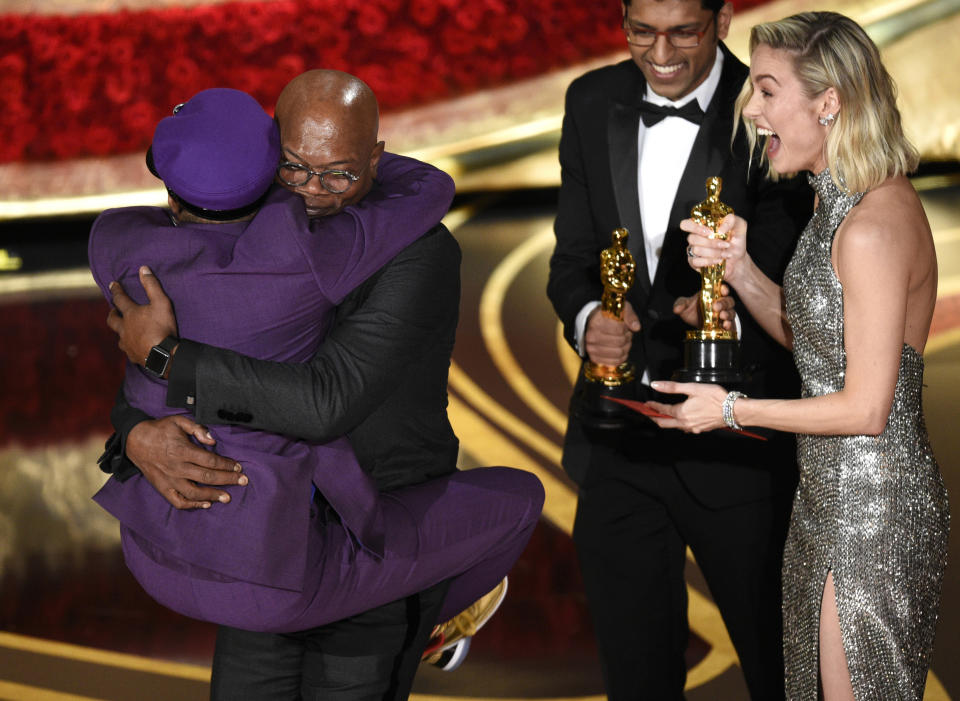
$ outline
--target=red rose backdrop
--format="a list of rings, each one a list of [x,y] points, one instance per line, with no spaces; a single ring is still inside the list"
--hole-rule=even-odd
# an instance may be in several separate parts
[[[426,103],[524,78],[624,48],[616,0],[398,0],[287,0],[65,16],[0,15],[0,134],[0,162],[49,160],[130,152],[146,148],[155,125],[175,105],[202,89],[221,85],[248,91],[269,110],[286,81],[308,68],[323,67],[350,71],[370,84],[386,110]],[[755,0],[744,0],[738,7],[760,4]]]

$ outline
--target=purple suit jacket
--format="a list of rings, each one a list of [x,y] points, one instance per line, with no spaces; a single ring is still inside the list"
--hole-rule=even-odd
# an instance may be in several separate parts
[[[384,153],[378,169],[378,183],[361,202],[332,217],[308,220],[300,197],[275,187],[253,220],[241,223],[173,225],[165,209],[137,207],[105,211],[94,223],[89,240],[89,261],[95,279],[109,301],[109,281],[118,280],[139,304],[147,301],[136,276],[139,265],[150,265],[174,305],[181,336],[263,359],[303,363],[313,356],[332,322],[334,307],[350,292],[411,242],[437,224],[448,209],[454,193],[453,181],[444,172],[414,160]],[[93,498],[124,525],[175,558],[234,579],[297,591],[303,589],[312,483],[317,486],[362,547],[379,554],[382,550],[384,525],[378,511],[375,485],[360,468],[345,438],[321,445],[239,427],[211,427],[218,453],[240,461],[251,482],[245,487],[230,488],[230,506],[183,512],[172,507],[140,474],[122,483],[111,478]],[[128,363],[123,391],[132,405],[155,417],[179,413],[165,406],[166,384]]]

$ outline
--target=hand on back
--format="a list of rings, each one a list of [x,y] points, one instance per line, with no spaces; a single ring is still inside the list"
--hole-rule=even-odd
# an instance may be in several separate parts
[[[242,467],[233,460],[218,455],[196,444],[191,438],[204,445],[212,446],[216,443],[205,427],[180,414],[139,423],[130,431],[126,443],[126,455],[141,471],[150,484],[176,509],[209,508],[214,501],[225,503],[231,501],[228,492],[206,485],[246,485],[248,480],[242,473]]]
[[[152,347],[160,343],[165,337],[177,335],[177,325],[170,300],[164,293],[159,281],[146,266],[141,266],[139,273],[140,280],[147,294],[149,301],[147,305],[137,305],[118,282],[112,282],[110,286],[114,307],[108,315],[107,324],[118,336],[118,345],[131,362],[142,366]]]

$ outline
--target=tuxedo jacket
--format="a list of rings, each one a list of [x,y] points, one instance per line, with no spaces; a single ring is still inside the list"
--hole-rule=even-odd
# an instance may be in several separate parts
[[[676,297],[695,294],[700,288],[699,274],[689,267],[685,253],[687,236],[678,225],[706,195],[706,178],[719,175],[723,180],[720,198],[749,223],[748,252],[764,272],[778,282],[812,208],[812,192],[799,179],[775,184],[766,179],[757,161],[752,162],[742,126],[733,141],[734,105],[749,70],[721,44],[724,60],[720,81],[698,132],[671,207],[669,222],[654,280],[651,284],[641,242],[643,234],[638,193],[638,147],[639,109],[646,87],[643,75],[632,60],[594,70],[575,80],[568,88],[560,147],[562,179],[555,229],[557,243],[550,262],[548,294],[564,327],[564,336],[575,348],[575,318],[586,303],[601,299],[600,251],[610,246],[612,230],[622,226],[629,230],[636,263],[636,281],[627,295],[643,326],[633,339],[629,358],[636,366],[638,379],[646,369],[651,380],[668,379],[682,364],[682,340],[687,327],[671,310]],[[791,437],[768,432],[766,443],[719,431],[697,436],[656,428],[644,419],[617,440],[630,459],[673,465],[693,494],[705,504],[719,506],[761,498],[774,490],[791,488],[796,475]],[[797,396],[799,383],[789,352],[767,337],[741,304],[736,305],[741,322],[741,360],[751,379],[745,391],[752,396]],[[594,445],[611,437],[591,433],[571,416],[564,448],[564,467],[578,484],[588,480]],[[652,398],[653,391],[638,383],[638,399]]]
[[[277,361],[305,362],[315,355],[331,324],[336,305],[444,215],[454,194],[450,177],[425,164],[386,153],[379,170],[387,185],[375,188],[358,204],[335,217],[308,220],[300,197],[276,188],[253,220],[247,223],[171,225],[167,213],[154,207],[106,211],[92,227],[89,248],[91,270],[108,299],[108,281],[120,280],[138,302],[145,301],[136,281],[138,265],[149,263],[175,305],[180,333],[201,342],[217,343],[252,356]],[[95,498],[136,534],[177,559],[235,579],[294,590],[302,587],[312,487],[314,483],[362,545],[375,552],[381,547],[384,524],[375,521],[376,484],[361,469],[345,439],[323,444],[300,441],[244,427],[210,427],[220,451],[240,461],[250,476],[250,486],[233,490],[231,508],[208,512],[177,511],[141,477],[109,481]],[[174,413],[166,407],[166,385],[129,364],[123,391],[133,407],[154,417]]]
[[[455,471],[459,445],[447,415],[447,382],[459,311],[461,251],[456,241],[442,224],[404,249],[383,268],[348,295],[337,311],[335,327],[308,364],[268,362],[212,346],[202,346],[195,367],[197,420],[205,424],[233,423],[323,442],[346,434],[359,462],[382,492],[425,481]]]

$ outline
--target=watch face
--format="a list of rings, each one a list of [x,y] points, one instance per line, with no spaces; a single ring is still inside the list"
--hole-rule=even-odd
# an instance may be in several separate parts
[[[157,377],[162,378],[166,370],[170,356],[169,352],[158,346],[154,346],[150,351],[146,359],[144,366],[146,370]]]

